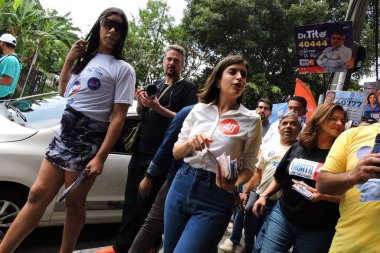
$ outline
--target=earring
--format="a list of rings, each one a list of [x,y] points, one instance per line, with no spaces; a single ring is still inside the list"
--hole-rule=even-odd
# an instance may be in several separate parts
[[[216,85],[219,90],[220,87],[220,83],[216,83],[218,84]]]

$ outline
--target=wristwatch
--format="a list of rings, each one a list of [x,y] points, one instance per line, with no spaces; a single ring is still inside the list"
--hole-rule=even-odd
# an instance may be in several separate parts
[[[269,197],[263,193],[262,193],[258,196],[265,198],[263,199],[267,199]]]

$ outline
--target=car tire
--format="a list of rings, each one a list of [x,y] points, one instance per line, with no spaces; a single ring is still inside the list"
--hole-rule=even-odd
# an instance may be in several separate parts
[[[27,199],[27,194],[25,194],[24,190],[18,189],[14,187],[6,187],[0,186],[0,241],[1,239],[1,233],[5,233],[10,226],[21,209],[25,203]]]

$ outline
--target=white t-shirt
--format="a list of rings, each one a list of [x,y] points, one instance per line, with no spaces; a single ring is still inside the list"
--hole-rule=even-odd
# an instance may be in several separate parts
[[[238,163],[238,168],[254,170],[254,166],[257,161],[257,155],[261,142],[261,137],[262,127],[260,117],[253,111],[249,110],[242,105],[236,110],[231,110],[219,116],[217,105],[211,104],[198,103],[188,115],[183,124],[177,143],[182,143],[186,141],[197,134],[203,134],[212,140],[209,150],[213,153],[216,158],[224,152],[231,157],[231,160],[236,159]],[[213,162],[205,150],[201,151],[194,151],[183,159],[185,162],[196,168],[201,168],[209,171],[216,172],[216,168]]]
[[[270,142],[262,145],[262,150],[260,154],[259,160],[256,166],[258,170],[262,170],[262,177],[260,183],[257,188],[256,192],[261,195],[268,187],[274,178],[274,174],[278,165],[287,151],[288,151],[291,145],[283,145],[279,142]],[[281,191],[280,191],[270,197],[270,199],[274,200],[278,200],[281,195]]]
[[[116,103],[123,103],[132,105],[134,94],[136,80],[136,76],[133,67],[123,60],[117,60],[113,55],[97,54],[87,65],[80,74],[73,74],[66,89],[65,94],[69,105],[76,110],[81,112],[90,118],[105,122],[110,122],[111,120],[113,105]]]

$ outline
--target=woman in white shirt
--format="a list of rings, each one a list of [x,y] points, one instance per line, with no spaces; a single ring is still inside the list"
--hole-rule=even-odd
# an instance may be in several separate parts
[[[195,253],[213,251],[222,237],[230,219],[234,203],[234,194],[238,188],[248,181],[252,173],[261,141],[262,128],[260,118],[255,112],[247,109],[241,103],[246,83],[248,65],[241,56],[228,56],[219,62],[207,80],[199,95],[200,101],[189,114],[184,123],[178,140],[173,149],[174,159],[184,159],[184,165],[177,173],[167,197],[165,206],[164,253],[180,252]],[[218,167],[208,153],[207,148],[216,158],[225,153],[231,160],[236,159],[238,167],[240,171],[236,179],[228,181],[219,173],[216,174]]]

